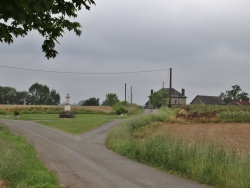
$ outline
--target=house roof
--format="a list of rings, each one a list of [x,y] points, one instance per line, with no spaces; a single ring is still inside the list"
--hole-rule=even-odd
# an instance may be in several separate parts
[[[244,101],[233,101],[227,104],[230,105],[239,105],[246,106],[250,106],[250,102]]]
[[[201,104],[214,104],[223,105],[226,103],[218,96],[209,96],[197,95],[192,101],[190,104],[194,103],[193,102],[198,100]]]
[[[178,98],[188,98],[186,96],[182,95],[183,94],[179,92],[173,88],[172,87],[171,92],[171,97]],[[168,92],[171,90],[169,88],[163,88],[158,91],[158,92],[162,90],[164,90]]]

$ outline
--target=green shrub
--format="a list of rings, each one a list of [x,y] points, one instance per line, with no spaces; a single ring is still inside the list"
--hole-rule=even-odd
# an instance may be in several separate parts
[[[15,111],[14,110],[13,115],[18,116],[20,115],[20,112],[19,111]]]
[[[116,103],[113,107],[113,113],[117,114],[118,115],[122,114],[126,114],[130,115],[139,114],[143,111],[139,106],[135,104],[131,104],[123,102],[118,102],[120,103]]]

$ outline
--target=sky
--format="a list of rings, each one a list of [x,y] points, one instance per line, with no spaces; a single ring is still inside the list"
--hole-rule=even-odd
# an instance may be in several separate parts
[[[127,100],[130,101],[131,86],[133,95],[133,102],[143,106],[147,101],[151,89],[157,91],[164,86],[169,88],[169,68],[172,68],[172,85],[179,93],[184,87],[188,105],[197,95],[219,96],[220,93],[231,89],[233,85],[238,85],[246,92],[250,94],[249,72],[250,68],[250,0],[157,0],[153,1],[145,0],[128,0],[124,1],[110,0],[95,0],[96,4],[92,6],[90,11],[82,9],[76,21],[80,22],[82,26],[82,34],[80,38],[72,32],[65,31],[64,36],[58,40],[60,44],[55,47],[59,53],[55,59],[47,60],[41,49],[43,38],[35,31],[30,32],[26,37],[15,38],[13,44],[0,43],[0,86],[8,86],[13,87],[20,91],[27,91],[31,85],[37,82],[57,91],[61,97],[61,103],[66,100],[66,94],[70,95],[70,102],[73,103],[93,97],[99,98],[101,103],[105,99],[107,93],[117,93],[119,100],[125,100],[125,82],[127,87]],[[25,69],[42,70],[53,72],[30,71],[18,69],[7,68],[5,66]],[[138,73],[120,74],[123,72],[136,72]],[[101,74],[82,74],[84,73],[103,73]],[[76,73],[56,73],[54,72],[70,72]],[[103,74],[105,73],[118,73],[116,74]]]

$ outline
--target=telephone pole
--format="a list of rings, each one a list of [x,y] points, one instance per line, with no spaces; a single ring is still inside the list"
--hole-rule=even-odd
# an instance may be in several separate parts
[[[131,105],[133,101],[133,100],[132,87],[131,85],[131,99],[130,97],[131,101]]]
[[[126,103],[126,82],[125,84],[125,105]]]
[[[169,102],[168,106],[169,108],[173,105],[171,103],[172,89],[172,68],[170,68],[170,77],[169,90]]]

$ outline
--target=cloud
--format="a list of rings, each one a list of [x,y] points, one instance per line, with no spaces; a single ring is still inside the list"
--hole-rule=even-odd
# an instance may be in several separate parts
[[[153,2],[148,0],[132,0],[122,1],[109,0],[105,1],[96,1],[97,5],[92,7],[90,11],[80,11],[78,20],[83,26],[83,32],[80,38],[66,31],[63,38],[59,39],[60,45],[56,46],[60,56],[48,62],[41,50],[42,38],[35,32],[31,32],[29,36],[17,39],[13,45],[0,44],[0,65],[5,65],[28,68],[60,71],[83,72],[115,72],[149,70],[168,68],[173,68],[173,86],[180,91],[185,88],[189,103],[197,95],[218,95],[236,84],[240,85],[244,91],[250,93],[250,87],[248,83],[250,66],[248,62],[250,46],[250,27],[248,23],[250,13],[248,9],[250,2],[246,0],[223,0],[217,1],[201,0],[158,0]],[[157,90],[162,87],[162,82],[168,82],[168,71],[164,71],[130,75],[88,75],[58,74],[20,71],[0,68],[0,85],[9,85],[25,90],[35,82],[46,84],[60,93],[62,97],[69,93],[73,102],[92,97],[97,97],[104,101],[106,93],[115,92],[123,101],[124,95],[124,84],[127,83],[128,87],[133,86],[135,103],[144,104],[151,89]]]

